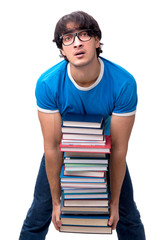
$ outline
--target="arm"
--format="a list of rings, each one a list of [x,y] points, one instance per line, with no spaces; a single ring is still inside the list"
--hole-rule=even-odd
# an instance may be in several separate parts
[[[44,146],[45,157],[46,169],[47,175],[50,187],[52,197],[53,209],[52,220],[56,230],[59,230],[60,222],[60,195],[61,191],[60,184],[60,173],[63,162],[62,154],[59,149],[59,145],[61,140],[61,124],[62,122],[61,117],[59,113],[46,113],[38,112],[39,119],[41,124],[42,134],[43,132]]]
[[[126,156],[128,147],[128,143],[133,125],[134,123],[135,115],[125,117],[121,116],[117,116],[113,115],[111,119],[111,154],[110,167],[111,189],[111,196],[110,209],[111,213],[109,221],[109,225],[112,225],[112,228],[115,229],[118,221],[119,219],[119,198],[121,190],[121,188],[125,174],[126,168]]]

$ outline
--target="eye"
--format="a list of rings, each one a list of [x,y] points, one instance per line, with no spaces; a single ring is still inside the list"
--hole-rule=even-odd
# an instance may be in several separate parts
[[[81,31],[80,36],[85,37],[89,35],[88,32],[84,31],[85,32],[82,32]]]
[[[73,36],[71,35],[65,35],[64,37],[63,35],[63,40],[66,42],[70,41],[71,39],[72,41]]]

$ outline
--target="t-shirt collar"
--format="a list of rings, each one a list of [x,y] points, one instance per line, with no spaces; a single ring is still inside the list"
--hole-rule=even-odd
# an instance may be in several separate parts
[[[87,87],[82,87],[77,84],[71,75],[70,68],[70,63],[68,63],[67,68],[68,75],[70,79],[77,89],[84,91],[88,91],[92,89],[98,85],[102,78],[104,73],[104,64],[101,58],[98,58],[98,59],[100,63],[100,69],[101,67],[100,72],[100,73],[97,79],[91,86]]]

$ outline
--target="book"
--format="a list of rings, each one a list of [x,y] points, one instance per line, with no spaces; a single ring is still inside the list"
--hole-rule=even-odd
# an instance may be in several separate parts
[[[90,144],[90,142],[87,143],[89,144],[83,144],[85,145],[81,144],[76,143],[78,144],[67,144],[61,141],[64,139],[61,140],[60,147],[74,147],[79,148],[83,147],[90,148],[96,147],[94,148],[111,148],[111,137],[108,135],[105,136],[105,140],[104,144],[105,143],[104,145]],[[83,143],[82,141],[81,143]]]
[[[104,135],[100,134],[100,135],[95,134],[97,135],[93,134],[71,134],[63,133],[63,136],[62,134],[63,139],[70,140],[90,140],[99,141],[97,140],[103,141],[104,139]]]
[[[60,180],[61,178],[60,182],[62,183],[63,182],[71,182],[78,183],[76,182],[85,183],[103,183],[107,180],[106,179],[105,177],[91,177],[75,176],[64,176],[64,168],[62,168],[61,171]]]
[[[110,153],[110,149],[104,148],[86,148],[88,147],[81,148],[77,147],[79,148],[73,147],[61,147],[61,152],[65,151],[80,152],[88,152],[103,153]]]
[[[88,115],[84,114],[85,115],[79,114],[73,114],[69,113],[71,114],[66,114],[63,118],[63,126],[71,126],[80,127],[84,127],[89,128],[87,127],[96,128],[100,128],[102,124],[103,120],[103,119],[102,115],[98,115],[92,114]]]
[[[106,141],[105,139],[101,141],[89,140],[73,140],[63,139],[62,137],[62,145],[94,145],[92,146],[97,145],[97,146],[100,145],[100,146],[103,145],[101,146],[105,145]]]
[[[97,153],[78,153],[74,152],[75,153],[71,152],[64,152],[63,157],[65,159],[98,159],[96,158],[103,159],[108,159],[110,158],[110,154],[100,153],[95,154]],[[80,156],[78,155],[80,154]]]
[[[107,185],[106,181],[105,183],[86,183],[88,184],[84,183],[78,183],[72,182],[74,183],[61,182],[61,187],[66,188],[107,188],[106,184]]]
[[[64,194],[64,199],[108,199],[108,193],[103,194],[103,193],[99,194]]]
[[[70,164],[65,164],[65,170],[68,171],[107,171],[108,169],[108,165],[100,164],[72,164],[68,163]]]
[[[99,215],[109,214],[109,206],[97,206],[99,207],[95,206],[64,206],[64,195],[61,195],[61,204],[60,206],[61,210],[61,214],[65,214],[84,215],[92,214],[92,215],[96,214],[95,215],[101,214]]]
[[[99,159],[73,159],[67,158],[69,159],[65,158],[64,161],[64,163],[81,163],[96,164],[108,164],[108,159],[103,159],[105,160]]]
[[[64,170],[64,176],[75,176],[90,177],[100,177],[104,178],[106,175],[104,171],[68,171]]]
[[[82,158],[86,157],[90,157],[90,158],[92,157],[97,158],[95,157],[99,158],[97,157],[101,158],[105,158],[106,157],[106,153],[97,153],[93,152],[95,153],[91,152],[74,152],[66,151],[68,152],[64,152],[64,156],[69,157],[82,157],[80,158],[84,157]]]
[[[74,127],[68,127],[62,126],[61,128],[61,132],[64,133],[69,133],[84,134],[91,134],[98,135],[102,135],[104,131],[104,127],[103,126],[100,128],[95,129],[97,128],[90,128]]]
[[[71,194],[75,193],[73,194],[82,193],[80,194],[85,193],[107,193],[107,192],[106,188],[102,189],[104,188],[100,189],[93,189],[95,188],[89,189],[78,189],[74,188],[76,189],[66,189],[62,191],[62,194]]]
[[[90,206],[99,207],[108,207],[108,200],[106,199],[79,199],[81,200],[77,199],[72,199],[74,200],[69,199],[65,200],[64,198],[64,202],[63,205],[66,206],[78,206],[76,207],[80,206],[83,207],[81,206],[85,207],[83,206],[90,207],[88,206],[92,207]]]
[[[61,214],[61,217],[60,215],[62,225],[70,225],[87,226],[108,226],[108,222],[109,216],[104,215],[98,216],[86,215],[86,216],[68,215]]]
[[[62,142],[61,140],[60,147],[61,151],[66,151],[64,152],[68,151],[83,152],[95,152],[110,153],[111,145],[111,140],[110,136],[105,136],[106,141],[105,145],[67,145],[62,143]]]
[[[64,214],[80,215],[105,215],[109,214],[109,207],[66,207],[62,205],[61,208],[61,213]]]
[[[60,231],[63,232],[81,233],[92,233],[93,235],[93,233],[97,234],[95,233],[100,234],[111,234],[112,232],[112,228],[110,227],[97,227],[93,226],[95,227],[81,226],[67,226],[63,225],[60,227]]]
[[[62,177],[61,182],[73,182],[78,183],[76,182],[86,183],[90,183],[88,182],[95,183],[100,183],[98,182],[102,183],[105,182],[105,179],[101,178],[89,178],[79,177],[73,176],[75,177],[70,177],[66,178]]]

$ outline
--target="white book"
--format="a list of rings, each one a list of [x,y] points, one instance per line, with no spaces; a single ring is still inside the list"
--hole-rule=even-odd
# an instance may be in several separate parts
[[[96,135],[90,134],[92,135],[86,134],[69,134],[65,133],[64,135],[63,133],[63,139],[67,139],[82,140],[103,140],[104,138],[104,136],[102,135]]]
[[[95,167],[71,167],[67,166],[69,167],[65,167],[65,171],[107,171],[108,170],[107,166]]]
[[[108,194],[67,194],[69,195],[64,195],[64,199],[86,199],[84,198],[89,199],[87,198],[91,199],[95,199],[100,198],[100,199],[104,198],[108,198]]]
[[[102,189],[104,188],[100,189],[95,189],[97,188],[93,189],[95,188],[91,189],[67,189],[63,190],[64,194],[73,193],[106,193],[106,188]]]
[[[62,182],[61,185],[61,187],[72,188],[107,188],[107,187],[106,183],[66,183]]]
[[[64,161],[64,163],[90,163],[95,164],[93,163],[97,164],[95,163],[100,164],[108,164],[108,159],[69,159],[65,158]]]

